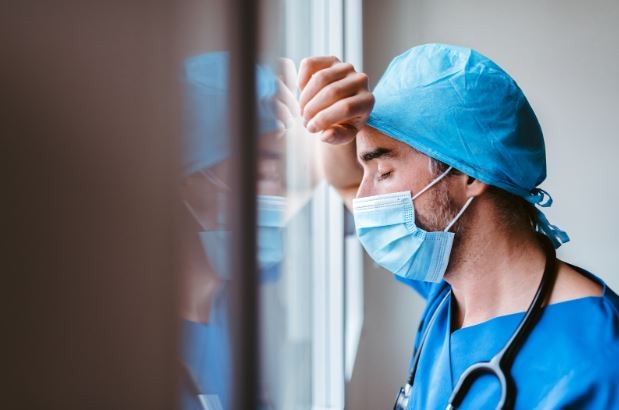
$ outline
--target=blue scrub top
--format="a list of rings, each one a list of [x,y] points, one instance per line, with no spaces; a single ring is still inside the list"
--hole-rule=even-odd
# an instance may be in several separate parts
[[[582,269],[573,267],[584,275],[600,283],[603,289],[602,297],[586,297],[545,306],[538,322],[518,352],[511,368],[511,375],[516,391],[514,409],[619,409],[619,297],[598,278]],[[435,321],[428,335],[420,358],[408,409],[445,409],[451,393],[461,374],[474,363],[489,360],[507,343],[523,316],[524,312],[497,317],[473,326],[451,331],[452,296],[439,307],[441,301],[450,287],[445,281],[437,284],[402,280],[416,289],[428,302],[422,318],[415,344],[416,349],[432,315],[437,312]],[[459,409],[495,409],[500,396],[500,386],[494,377],[483,375],[473,384]]]
[[[198,323],[187,320],[181,321],[181,358],[189,369],[202,392],[209,397],[216,398],[223,409],[230,409],[230,394],[229,390],[231,373],[230,340],[228,321],[227,293],[223,288],[216,297],[211,309],[210,321],[208,324]],[[180,408],[184,410],[202,410],[200,403],[191,391],[186,383],[181,383]]]

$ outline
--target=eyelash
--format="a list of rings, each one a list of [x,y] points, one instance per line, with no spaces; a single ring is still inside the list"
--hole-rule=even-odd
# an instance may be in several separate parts
[[[380,174],[378,180],[381,181],[387,178],[391,175],[393,171],[390,171]]]

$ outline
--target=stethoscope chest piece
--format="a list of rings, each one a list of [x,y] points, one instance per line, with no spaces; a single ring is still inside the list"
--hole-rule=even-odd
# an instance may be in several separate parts
[[[405,386],[401,387],[396,399],[396,401],[394,405],[394,410],[406,410],[410,398],[410,394],[412,389],[411,385],[407,383]]]

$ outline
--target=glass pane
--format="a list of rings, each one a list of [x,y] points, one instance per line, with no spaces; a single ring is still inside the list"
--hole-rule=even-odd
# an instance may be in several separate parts
[[[226,34],[227,5],[225,1],[188,0],[180,3],[181,48],[183,59],[179,74],[179,83],[183,91],[183,106],[184,122],[182,162],[183,177],[179,184],[181,255],[181,269],[179,281],[180,345],[179,358],[182,378],[180,386],[180,409],[230,409],[231,401],[229,389],[232,369],[229,319],[230,241],[229,206],[231,195],[228,175],[232,166],[230,158],[230,138],[228,130],[228,93],[229,54],[226,50]]]
[[[312,369],[313,330],[312,308],[314,259],[313,218],[315,206],[312,200],[318,179],[314,153],[317,142],[303,127],[298,107],[297,68],[302,58],[310,55],[311,2],[277,0],[264,3],[262,14],[261,52],[256,67],[257,124],[256,237],[257,241],[256,258],[259,279],[260,351],[259,404],[262,409],[312,409]],[[228,176],[235,166],[230,157],[230,137],[227,125],[229,95],[227,78],[230,74],[229,55],[226,50],[226,5],[224,1],[195,2],[186,3],[182,16],[184,61],[181,78],[184,91],[185,124],[183,162],[184,177],[179,189],[182,206],[182,247],[183,269],[180,284],[180,306],[182,347],[180,357],[185,378],[181,388],[181,408],[229,409],[231,404],[230,390],[232,362],[229,318],[230,260],[238,256],[230,247],[230,211],[233,194]],[[255,234],[249,228],[246,234]]]
[[[312,368],[311,364],[312,342],[312,323],[311,310],[313,254],[311,233],[312,225],[312,194],[317,182],[314,152],[315,141],[305,130],[301,121],[298,105],[297,68],[301,59],[309,54],[310,2],[288,1],[266,1],[262,16],[262,36],[261,64],[274,78],[277,89],[270,102],[275,121],[266,114],[267,110],[259,110],[260,126],[258,167],[258,260],[260,272],[261,356],[261,402],[264,409],[308,409],[312,407]],[[261,102],[266,104],[268,96],[263,94]]]

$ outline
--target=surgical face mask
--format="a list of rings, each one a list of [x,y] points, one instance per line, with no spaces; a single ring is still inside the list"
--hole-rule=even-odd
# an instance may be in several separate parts
[[[258,211],[257,220],[257,259],[261,277],[261,283],[270,282],[278,280],[281,270],[281,263],[283,259],[283,234],[285,203],[285,197],[258,195],[257,200],[257,207]],[[208,229],[201,224],[202,229],[199,233],[201,243],[209,264],[222,280],[230,280],[231,232],[224,225],[217,229]],[[191,206],[185,202],[188,209],[199,224],[200,220]]]
[[[217,230],[205,230],[199,232],[199,237],[208,262],[220,279],[224,280],[228,280],[231,278],[230,273],[230,250],[231,232],[228,230],[219,229]]]
[[[276,196],[258,195],[258,213],[257,217],[258,231],[257,243],[258,251],[258,261],[262,283],[268,283],[276,281],[280,276],[284,252],[283,245],[284,247],[283,238],[284,216],[286,203],[284,197]]]
[[[216,217],[208,224],[217,226],[217,228],[209,228],[202,218],[187,201],[184,201],[185,205],[195,220],[201,226],[201,231],[198,233],[201,244],[209,264],[220,279],[230,279],[230,274],[229,259],[230,241],[231,237],[230,232],[226,227],[226,205],[230,190],[226,183],[215,174],[209,170],[200,170],[199,173],[212,185],[207,189],[208,195],[215,195]]]
[[[443,231],[435,232],[428,232],[415,225],[415,210],[412,202],[440,181],[451,171],[451,167],[412,197],[409,191],[372,196],[353,200],[353,210],[357,234],[363,246],[373,260],[382,267],[403,278],[411,280],[419,280],[431,282],[440,282],[445,274],[453,243],[454,233],[448,231],[469,206],[474,197],[469,198],[463,207]]]

